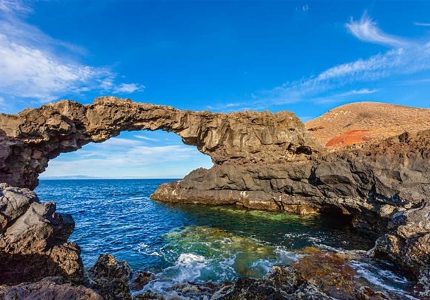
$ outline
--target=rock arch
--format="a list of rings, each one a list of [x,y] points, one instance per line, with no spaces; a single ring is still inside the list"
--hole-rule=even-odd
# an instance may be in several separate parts
[[[74,151],[91,142],[102,142],[126,130],[164,130],[179,134],[185,144],[194,145],[201,152],[213,158],[214,166],[208,170],[199,169],[192,172],[181,181],[160,186],[152,198],[164,201],[213,204],[233,204],[251,208],[306,213],[323,212],[330,210],[350,215],[354,226],[380,235],[371,255],[392,259],[405,271],[428,286],[430,254],[430,130],[411,134],[406,133],[380,141],[333,152],[324,151],[308,136],[302,123],[292,113],[244,112],[227,114],[176,110],[172,107],[138,103],[113,97],[101,97],[89,106],[67,100],[22,112],[17,115],[0,115],[0,182],[12,185],[0,184],[0,258],[9,258],[33,248],[34,237],[43,232],[42,241],[56,242],[41,250],[44,258],[51,260],[55,256],[54,266],[61,266],[56,272],[63,272],[63,265],[70,266],[67,258],[73,256],[74,266],[67,275],[73,279],[82,273],[78,248],[65,242],[73,227],[72,218],[57,215],[58,219],[52,219],[56,207],[51,204],[40,204],[33,192],[16,187],[36,188],[38,181],[38,175],[46,169],[49,160],[64,152]],[[21,224],[17,220],[16,209],[20,212]],[[43,259],[41,265],[47,265]]]
[[[100,97],[92,105],[84,105],[68,100],[46,105],[38,109],[26,110],[16,115],[0,115],[0,181],[19,187],[35,188],[38,183],[38,175],[46,169],[49,160],[64,152],[74,151],[91,142],[102,142],[126,130],[164,130],[178,134],[185,144],[196,146],[200,152],[209,155],[215,164],[221,164],[227,161],[246,162],[264,162],[287,161],[305,157],[311,154],[316,145],[307,135],[303,125],[293,113],[285,112],[274,114],[267,112],[245,112],[226,114],[205,112],[183,111],[170,107],[132,102],[131,100],[112,97]]]

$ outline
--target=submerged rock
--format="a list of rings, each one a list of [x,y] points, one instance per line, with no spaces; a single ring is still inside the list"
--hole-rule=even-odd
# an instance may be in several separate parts
[[[347,265],[347,259],[340,254],[315,250],[299,259],[296,263],[290,266],[277,266],[273,267],[270,273],[263,279],[240,279],[232,285],[222,289],[216,293],[212,299],[397,299],[375,290],[364,284],[359,282],[355,277],[355,271]]]
[[[258,263],[269,260],[274,260],[278,258],[276,247],[263,243],[250,237],[237,235],[227,231],[215,228],[204,226],[189,226],[180,231],[174,231],[164,236],[167,241],[167,245],[163,247],[163,252],[167,260],[174,264],[168,271],[170,277],[177,278],[182,278],[186,280],[201,280],[200,274],[204,273],[205,280],[216,280],[216,273],[212,270],[223,270],[224,280],[234,279],[235,273],[245,277],[260,277],[268,271]]]
[[[364,282],[357,279],[357,273],[348,265],[349,257],[338,253],[328,252],[310,248],[306,250],[302,258],[290,266],[274,266],[268,274],[262,279],[240,278],[236,281],[217,284],[206,283],[208,284],[184,283],[174,285],[162,293],[150,289],[141,294],[135,296],[135,299],[194,299],[227,300],[246,299],[253,300],[276,299],[355,299],[359,300],[366,299],[382,300],[387,299],[401,299],[400,297],[375,290]]]

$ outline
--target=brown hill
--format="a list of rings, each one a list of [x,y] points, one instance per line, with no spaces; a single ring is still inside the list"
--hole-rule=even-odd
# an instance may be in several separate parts
[[[382,139],[400,134],[406,131],[411,132],[415,132],[426,129],[430,129],[430,109],[415,108],[411,107],[381,103],[373,102],[361,102],[340,106],[328,112],[317,118],[307,122],[305,125],[308,130],[320,143],[328,148],[336,149],[355,144]]]

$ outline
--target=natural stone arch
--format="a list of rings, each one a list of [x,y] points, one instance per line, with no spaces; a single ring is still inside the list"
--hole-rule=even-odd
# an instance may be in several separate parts
[[[45,170],[50,160],[65,152],[74,151],[91,142],[101,142],[118,135],[121,131],[138,130],[164,130],[178,134],[185,144],[196,146],[199,151],[210,156],[214,164],[222,164],[227,161],[234,161],[240,163],[289,161],[303,158],[312,154],[312,150],[317,148],[315,143],[307,135],[303,125],[293,113],[281,112],[274,114],[267,112],[243,112],[227,114],[206,112],[182,111],[170,107],[132,102],[131,100],[112,97],[102,97],[95,100],[94,104],[84,105],[68,100],[46,105],[38,109],[26,110],[16,115],[0,115],[0,182],[5,182],[14,186],[36,188],[38,181],[38,175]]]

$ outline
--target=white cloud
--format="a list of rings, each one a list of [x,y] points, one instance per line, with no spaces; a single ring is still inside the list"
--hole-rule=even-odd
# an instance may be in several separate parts
[[[115,138],[111,138],[99,145],[99,147],[103,147],[106,148],[118,146],[120,147],[127,146],[137,146],[142,144],[139,141],[131,139],[122,138],[118,138],[114,137]]]
[[[420,22],[414,22],[414,25],[418,26],[429,27],[430,27],[430,23]]]
[[[62,93],[78,93],[83,86],[96,85],[104,76],[109,75],[109,71],[75,63],[62,63],[59,58],[43,50],[29,46],[18,44],[11,40],[5,35],[0,33],[0,91],[4,94],[21,97],[36,98],[46,101],[50,101]]]
[[[136,138],[148,141],[158,142],[159,140],[160,139],[152,138],[142,135],[134,135],[135,138],[136,136]]]
[[[113,138],[99,144],[92,144],[77,152],[64,155],[50,162],[47,171],[43,173],[43,177],[67,176],[80,175],[111,178],[121,178],[129,176],[133,177],[182,177],[190,171],[200,166],[209,167],[211,166],[210,158],[198,152],[195,147],[184,145],[145,146],[142,141],[123,138]]]
[[[139,90],[143,90],[144,88],[145,87],[134,83],[123,83],[116,87],[113,91],[116,93],[131,93],[135,92]]]
[[[306,80],[288,83],[264,93],[263,96],[265,100],[263,102],[274,104],[284,104],[293,103],[304,100],[308,100],[328,91],[340,88],[349,84],[363,82],[374,81],[392,76],[403,76],[426,70],[430,70],[430,48],[427,44],[422,46],[404,49],[392,49],[383,54],[378,54],[366,59],[360,59],[356,61],[335,66],[324,71],[312,78]]]
[[[30,11],[30,8],[29,7],[24,5],[21,1],[17,0],[0,0],[0,11],[7,12],[5,13],[22,12],[26,12]]]
[[[97,89],[107,92],[114,92],[118,91],[125,92],[138,89],[141,85],[130,83],[117,85],[115,81],[117,75],[107,68],[90,66],[79,62],[76,58],[86,52],[81,48],[63,41],[57,40],[45,34],[37,28],[25,22],[18,12],[30,12],[29,8],[19,1],[0,0],[0,94],[12,97],[37,99],[42,102],[46,102],[54,100],[65,94],[75,94]]]
[[[372,20],[365,16],[358,22],[351,22],[347,24],[351,29],[351,33],[361,40],[371,42],[383,43],[393,47],[384,53],[380,53],[365,59],[359,59],[355,61],[334,66],[323,71],[317,75],[304,80],[288,82],[271,90],[264,92],[254,98],[261,99],[254,102],[258,104],[275,105],[281,105],[303,101],[310,101],[321,100],[321,98],[328,99],[327,93],[331,91],[340,89],[354,84],[353,90],[363,92],[367,91],[356,87],[361,84],[369,82],[375,83],[379,80],[395,76],[400,78],[424,71],[430,70],[430,43],[406,42],[406,39],[399,38],[385,34],[379,29]],[[344,97],[353,96],[352,94],[338,94]],[[355,95],[361,95],[356,92]],[[398,47],[401,45],[405,47]]]
[[[381,29],[378,28],[376,23],[364,13],[360,20],[356,21],[352,19],[349,23],[345,24],[347,28],[354,36],[363,41],[375,43],[389,46],[394,47],[401,47],[408,46],[409,42],[399,37],[398,37],[384,33]]]
[[[188,146],[183,144],[177,145],[149,146],[145,145],[143,141],[134,139],[113,137],[104,142],[91,144],[90,146],[81,150],[74,155],[80,157],[83,150],[83,157],[93,157],[86,162],[100,160],[100,163],[108,161],[110,165],[120,165],[120,163],[138,165],[147,165],[158,161],[162,159],[165,161],[174,161],[183,159],[188,157],[196,151],[196,147]]]
[[[372,94],[378,91],[376,90],[378,89],[371,89],[363,88],[365,89],[354,90],[341,94],[344,95],[365,95]]]
[[[373,89],[364,88],[362,89],[356,89],[348,91],[315,98],[311,101],[314,103],[321,104],[336,103],[353,100],[355,95],[356,96],[370,95],[375,93],[379,90]]]

